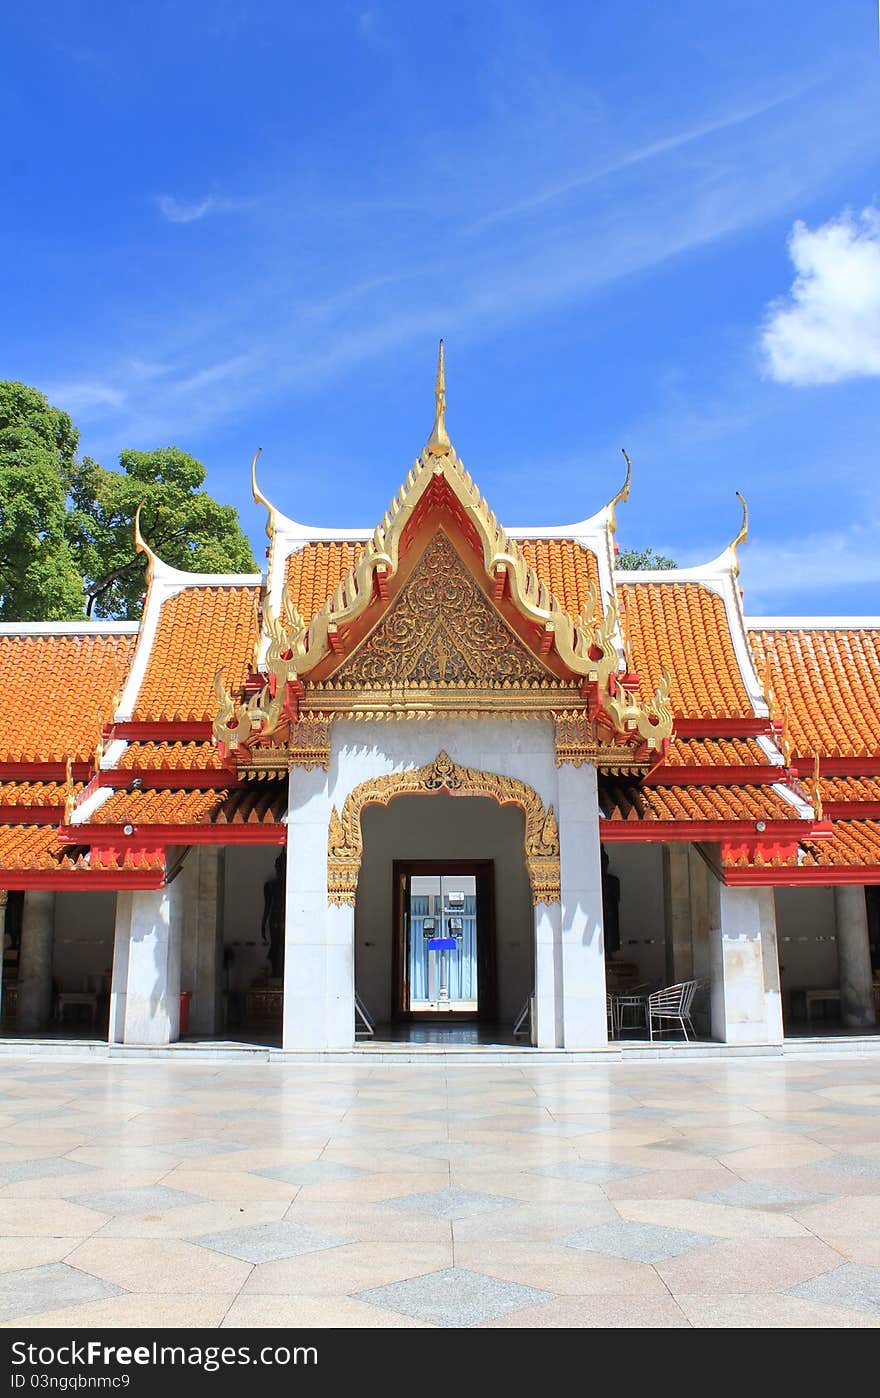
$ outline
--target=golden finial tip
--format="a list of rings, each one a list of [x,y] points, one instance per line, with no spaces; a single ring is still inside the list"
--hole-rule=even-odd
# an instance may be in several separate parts
[[[251,465],[251,479],[252,493],[255,503],[263,505],[267,512],[266,532],[269,539],[273,539],[276,521],[276,509],[265,496],[258,485],[256,471],[257,462],[262,453],[262,448],[258,448],[254,454]]]
[[[608,508],[610,513],[609,526],[611,534],[616,532],[616,506],[620,503],[624,503],[628,500],[630,491],[632,471],[632,465],[629,457],[625,449],[621,448],[626,464],[626,473],[625,480],[621,488],[611,501]]]
[[[445,422],[446,400],[445,365],[444,343],[442,338],[439,343],[437,372],[435,382],[435,416],[434,425],[426,448],[433,455],[448,455],[453,448],[448,435]]]
[[[147,560],[146,577],[148,583],[151,581],[156,560],[156,555],[143,536],[140,525],[141,513],[146,501],[141,499],[136,509],[134,517],[134,544],[136,552],[144,554]]]
[[[742,519],[740,529],[730,546],[734,560],[733,567],[734,577],[739,574],[739,564],[737,556],[737,550],[740,545],[747,543],[749,524],[749,513],[746,501],[741,492],[735,491],[742,508]]]

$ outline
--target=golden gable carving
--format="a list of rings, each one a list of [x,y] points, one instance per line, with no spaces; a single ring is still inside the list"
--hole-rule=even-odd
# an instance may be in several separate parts
[[[427,683],[445,686],[477,683],[481,685],[519,685],[551,680],[555,677],[526,648],[493,607],[463,563],[445,533],[438,530],[391,609],[350,660],[334,677],[337,684],[368,688]]]

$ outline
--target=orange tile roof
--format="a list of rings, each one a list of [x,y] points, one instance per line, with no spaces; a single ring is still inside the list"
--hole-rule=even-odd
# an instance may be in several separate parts
[[[94,751],[99,736],[99,722],[110,717],[113,698],[125,680],[136,637],[131,634],[58,634],[54,635],[0,635],[0,710],[3,714],[0,761],[29,761],[64,762],[69,755],[76,760],[87,760]]]
[[[614,821],[754,821],[795,820],[799,818],[796,809],[769,786],[751,786],[646,787],[634,782],[616,781],[600,776],[599,789],[599,803],[606,819]]]
[[[0,782],[0,806],[51,806],[64,807],[68,789],[65,782],[23,781]],[[75,796],[83,791],[85,783],[74,783],[73,788]]]
[[[754,739],[708,739],[674,738],[665,766],[769,766],[769,758]]]
[[[0,874],[5,870],[55,870],[61,867],[73,867],[74,861],[67,855],[62,858],[57,842],[57,829],[53,826],[20,825],[0,826]]]
[[[135,704],[133,719],[143,721],[170,719],[205,721],[213,719],[217,705],[213,684],[216,669],[223,666],[225,686],[234,694],[241,689],[251,664],[256,636],[255,605],[259,598],[259,588],[242,586],[189,586],[166,600],[162,606],[144,677]]]
[[[880,777],[834,777],[832,778],[820,778],[820,792],[823,803],[834,802],[856,803],[861,802],[880,802]]]
[[[286,560],[285,577],[291,599],[305,620],[309,622],[350,570],[363,547],[363,543],[344,541],[320,541],[305,544],[302,548],[291,553]]]
[[[791,738],[797,755],[857,756],[880,753],[880,631],[812,628],[801,630],[751,630],[748,635],[760,669],[765,666],[779,705],[788,708]]]
[[[527,561],[535,570],[538,576],[553,593],[563,609],[576,617],[589,602],[590,582],[599,590],[599,573],[596,555],[576,540],[562,538],[558,539],[517,540]]]
[[[147,742],[134,741],[129,743],[122,753],[114,770],[129,770],[135,768],[151,770],[217,770],[228,771],[214,743],[189,741]]]
[[[842,820],[834,823],[834,833],[830,839],[806,844],[800,867],[825,867],[863,865],[880,865],[880,820]]]
[[[219,789],[203,790],[118,790],[91,816],[91,823],[101,825],[156,826],[174,824],[271,824],[280,821],[287,808],[288,784],[285,780],[254,783],[231,791]]]
[[[742,678],[730,634],[723,598],[698,583],[621,583],[618,589],[630,662],[640,676],[642,693],[650,693],[660,684],[664,664],[672,676],[671,703],[676,716],[686,718],[753,716],[753,709]]]
[[[118,790],[90,816],[89,823],[98,825],[111,824],[156,825],[209,823],[225,798],[226,792],[217,790],[152,790]]]

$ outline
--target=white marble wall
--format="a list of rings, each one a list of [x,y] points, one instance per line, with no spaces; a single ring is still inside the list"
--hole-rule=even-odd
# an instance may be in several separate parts
[[[177,1040],[179,1032],[179,1001],[181,986],[181,942],[185,896],[185,885],[179,877],[163,889],[155,891],[120,892],[117,897],[117,912],[111,997],[109,1039],[111,1043],[162,1045]]]
[[[727,887],[713,880],[714,887],[710,901],[711,1016],[713,1037],[727,1043],[744,1044],[777,1044],[782,1042],[783,1032],[776,936],[775,906],[772,888]]]
[[[293,769],[290,780],[284,1026],[284,1048],[332,1049],[350,1046],[354,1039],[353,908],[327,906],[327,835],[331,808],[341,811],[348,794],[363,781],[428,764],[444,749],[457,764],[519,779],[537,791],[546,805],[553,804],[559,818],[563,869],[563,906],[536,910],[536,986],[540,1043],[573,1046],[605,1042],[604,975],[595,772],[591,767],[557,769],[551,722],[496,719],[480,721],[434,720],[375,724],[334,723],[330,772]]]

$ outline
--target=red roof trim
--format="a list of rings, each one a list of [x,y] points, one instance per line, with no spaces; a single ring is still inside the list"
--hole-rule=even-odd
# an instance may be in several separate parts
[[[786,776],[786,770],[778,766],[741,766],[725,765],[665,766],[661,764],[653,769],[643,779],[643,786],[677,786],[708,785],[717,786],[740,785],[768,785],[784,780]]]
[[[91,845],[94,854],[109,855],[116,858],[129,853],[161,848],[171,845],[282,845],[286,843],[287,827],[279,823],[218,823],[199,825],[174,824],[154,825],[132,825],[132,834],[125,834],[125,826],[113,824],[86,824],[59,827],[58,841],[61,846]]]
[[[599,824],[600,839],[603,843],[648,842],[716,842],[734,840],[756,845],[781,841],[826,838],[833,832],[829,822],[766,820],[764,831],[757,831],[755,820],[741,821],[679,821],[650,820],[634,821],[603,818]]]
[[[765,735],[772,736],[773,730],[769,719],[757,717],[684,718],[676,716],[674,727],[675,736],[680,738],[691,737],[717,738],[728,737],[745,737]]]

